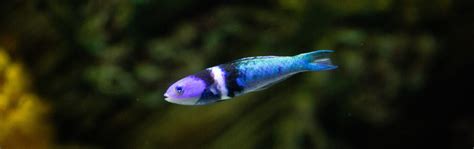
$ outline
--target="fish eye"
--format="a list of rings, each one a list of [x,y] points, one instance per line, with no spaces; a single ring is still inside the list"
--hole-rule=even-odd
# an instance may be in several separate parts
[[[176,88],[175,88],[178,94],[183,94],[184,91],[182,86],[176,86]]]

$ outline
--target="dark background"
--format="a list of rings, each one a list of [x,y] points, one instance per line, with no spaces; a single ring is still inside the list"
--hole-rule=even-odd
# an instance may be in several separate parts
[[[316,1],[306,0],[248,1],[225,0],[219,1],[165,0],[157,1],[145,0],[113,1],[9,0],[0,2],[0,148],[293,148],[448,148],[469,149],[474,147],[474,111],[471,92],[474,42],[474,2],[467,0],[404,0]],[[262,55],[293,55],[319,49],[334,49],[334,63],[340,66],[335,71],[299,74],[269,89],[208,106],[183,106],[167,103],[162,96],[169,85],[180,78],[208,67],[243,57]]]

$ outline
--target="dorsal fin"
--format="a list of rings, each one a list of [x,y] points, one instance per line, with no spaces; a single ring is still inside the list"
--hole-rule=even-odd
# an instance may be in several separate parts
[[[259,59],[274,58],[279,56],[256,56],[254,57],[247,57],[236,60],[234,61],[236,62],[250,60]]]

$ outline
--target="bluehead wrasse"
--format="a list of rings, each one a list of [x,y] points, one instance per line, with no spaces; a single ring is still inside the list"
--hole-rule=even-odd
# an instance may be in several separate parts
[[[208,68],[197,73],[183,78],[173,84],[169,87],[164,95],[166,101],[173,103],[184,105],[204,105],[226,100],[238,96],[251,92],[263,90],[297,73],[309,71],[322,71],[335,69],[338,67],[331,63],[329,55],[333,50],[320,50],[306,53],[293,56],[262,56],[242,58],[228,63]]]

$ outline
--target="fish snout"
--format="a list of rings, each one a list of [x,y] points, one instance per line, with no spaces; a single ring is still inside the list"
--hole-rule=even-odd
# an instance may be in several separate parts
[[[168,94],[165,94],[163,95],[165,100],[169,102],[171,102]]]

